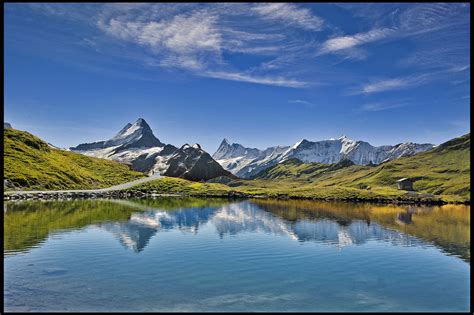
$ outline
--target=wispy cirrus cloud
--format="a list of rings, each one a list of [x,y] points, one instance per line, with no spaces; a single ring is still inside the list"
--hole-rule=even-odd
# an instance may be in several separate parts
[[[289,100],[288,103],[299,104],[312,108],[315,107],[315,104],[311,102],[305,100],[299,99],[295,99],[293,100]]]
[[[470,65],[460,65],[462,66],[453,67],[446,69],[418,74],[386,79],[382,79],[372,80],[372,82],[365,84],[351,93],[352,95],[361,94],[369,94],[415,87],[432,82],[432,81],[441,79],[459,73],[463,73],[470,68]]]
[[[361,106],[360,109],[362,111],[367,111],[371,112],[382,111],[407,106],[410,104],[404,103],[388,103],[379,102],[375,103],[368,103]]]
[[[309,86],[307,81],[289,78],[284,74],[274,73],[270,75],[262,68],[249,69],[242,71],[236,71],[223,56],[223,52],[273,56],[284,54],[287,49],[286,35],[278,33],[274,34],[248,30],[244,28],[236,28],[235,24],[228,21],[229,7],[214,6],[189,10],[170,17],[159,18],[154,16],[152,20],[134,15],[127,11],[125,15],[108,14],[97,21],[97,26],[106,34],[117,39],[137,45],[146,49],[160,61],[152,64],[170,68],[178,68],[192,72],[196,75],[234,81],[298,88]],[[304,17],[300,24],[310,28],[310,21],[312,17],[307,9],[301,9],[293,5],[285,6],[281,8],[293,13],[295,19],[297,13]],[[259,6],[259,14],[263,14],[268,19],[280,21],[283,17],[276,15],[272,15],[269,8]],[[243,14],[238,10],[233,10],[232,14]],[[315,16],[312,23],[317,23]],[[290,22],[286,19],[285,24]]]
[[[336,25],[331,15],[323,15],[316,5],[309,6],[290,3],[226,4],[181,4],[173,3],[161,4],[144,3],[140,4],[91,4],[86,6],[53,4],[31,4],[37,12],[86,24],[94,28],[89,37],[81,36],[80,46],[101,54],[102,60],[111,55],[127,72],[131,67],[124,60],[128,58],[142,69],[149,71],[145,76],[158,77],[157,67],[165,67],[167,73],[174,71],[232,81],[299,88],[323,84],[344,86],[343,90],[349,88],[348,83],[359,77],[372,77],[371,73],[348,72],[344,67],[347,63],[357,59],[362,67],[364,59],[374,55],[369,44],[379,42],[388,43],[395,40],[410,40],[412,49],[400,54],[401,58],[388,62],[402,68],[404,76],[373,81],[359,88],[355,94],[368,94],[407,88],[430,81],[418,76],[418,71],[425,65],[427,71],[450,69],[453,76],[464,71],[469,63],[465,42],[466,6],[449,4],[385,5],[356,5],[342,4],[337,6],[347,9],[355,20],[364,19],[363,28],[367,30],[345,34],[344,29],[348,24]],[[420,40],[427,41],[426,45],[419,49]],[[449,45],[440,46],[440,39]],[[461,34],[452,41],[453,34]]]
[[[468,8],[468,4],[458,3],[429,3],[425,4],[418,4],[408,7],[407,9],[400,12],[398,20],[400,30],[407,33],[409,35],[417,35],[429,32],[437,31],[461,23],[466,23],[465,19],[458,19],[459,16],[465,13],[466,5]]]
[[[447,46],[439,48],[433,48],[432,45],[425,44],[422,48],[401,59],[398,64],[403,67],[415,67],[427,69],[436,69],[449,68],[454,70],[458,69],[465,70],[469,69],[469,55],[467,54],[469,51],[469,43],[462,44],[446,41]]]
[[[354,34],[355,35],[343,36],[336,37],[325,41],[321,46],[319,53],[324,54],[336,52],[349,49],[354,48],[361,45],[383,39],[395,33],[395,30],[387,28],[381,29],[375,29],[367,32]]]
[[[323,19],[313,14],[310,9],[300,7],[294,4],[286,3],[261,3],[263,4],[258,4],[250,9],[255,12],[265,19],[270,20],[279,21],[308,30],[317,31],[321,29],[324,23]]]
[[[206,56],[211,55],[215,56],[220,54],[221,46],[221,35],[215,24],[217,17],[204,12],[199,11],[188,14],[177,15],[167,20],[142,22],[130,21],[123,21],[113,18],[107,21],[99,20],[97,24],[99,28],[109,35],[123,40],[127,40],[139,45],[149,48],[153,52],[158,54],[163,53],[166,55],[161,61],[161,65],[180,67],[187,69],[198,70],[203,68]]]
[[[385,91],[402,88],[407,86],[410,84],[411,80],[406,78],[397,78],[395,79],[391,79],[378,81],[373,83],[367,84],[363,86],[361,92],[364,93],[373,93]]]
[[[443,72],[435,72],[431,73],[424,73],[424,74],[408,76],[395,78],[375,80],[362,86],[362,87],[350,94],[369,94],[401,89],[415,87],[429,82],[437,78],[441,75],[443,75]]]
[[[365,58],[364,51],[357,48],[369,43],[384,40],[388,42],[406,38],[413,38],[416,42],[421,39],[426,40],[426,34],[437,32],[434,37],[445,36],[444,43],[452,42],[451,37],[459,35],[459,30],[453,31],[448,30],[454,27],[464,25],[469,21],[466,17],[466,8],[467,4],[443,3],[433,3],[431,4],[421,4],[406,6],[397,6],[394,4],[383,6],[373,4],[365,6],[345,4],[339,5],[343,8],[349,9],[355,15],[371,21],[374,27],[371,31],[349,35],[345,35],[339,36],[329,39],[322,43],[319,49],[318,55],[331,54],[329,53],[342,55],[346,58],[361,60]],[[419,60],[425,56],[416,51],[413,57],[409,57],[401,63],[411,63],[412,60]],[[430,47],[425,54],[432,60],[437,57],[431,51],[433,47]],[[444,49],[454,51],[447,44]],[[455,40],[457,47],[463,41]]]
[[[296,88],[301,88],[309,86],[309,83],[307,82],[294,79],[289,79],[284,77],[278,76],[255,76],[247,74],[235,72],[213,71],[208,71],[204,73],[203,72],[202,76],[219,79],[223,79],[227,80],[244,82],[261,84],[266,85],[280,86]]]
[[[285,48],[284,40],[287,38],[282,34],[266,34],[249,31],[237,30],[227,27],[223,27],[221,31],[223,50],[235,53],[262,55],[277,55]]]

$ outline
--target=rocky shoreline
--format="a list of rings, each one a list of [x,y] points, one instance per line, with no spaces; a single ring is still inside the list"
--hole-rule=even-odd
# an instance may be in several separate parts
[[[463,202],[449,202],[439,199],[422,198],[402,199],[389,199],[381,197],[375,198],[316,198],[300,196],[276,195],[256,195],[244,193],[236,191],[230,191],[226,194],[178,194],[160,193],[155,190],[148,191],[142,190],[116,190],[114,191],[85,191],[73,192],[67,191],[61,192],[57,191],[47,192],[20,192],[16,193],[12,191],[4,193],[4,201],[27,200],[62,200],[85,199],[118,199],[137,198],[142,199],[146,198],[169,197],[188,197],[211,198],[249,199],[256,198],[256,199],[299,200],[339,201],[346,202],[386,204],[405,204],[428,205],[459,204],[471,205],[469,201]]]
[[[148,194],[141,191],[131,190],[132,191],[123,190],[125,191],[83,192],[53,192],[31,193],[25,192],[4,194],[4,200],[60,200],[83,199],[114,199],[137,198],[141,198],[152,197],[158,195],[158,194]],[[177,194],[159,194],[161,196],[166,196],[171,197],[182,196]]]

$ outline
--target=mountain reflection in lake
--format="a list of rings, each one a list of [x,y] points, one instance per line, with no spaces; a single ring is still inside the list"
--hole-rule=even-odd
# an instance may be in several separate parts
[[[152,237],[158,233],[173,229],[196,234],[199,230],[199,226],[210,221],[215,228],[220,237],[245,232],[262,232],[288,236],[296,240],[319,242],[340,247],[355,244],[362,244],[371,239],[387,241],[400,245],[420,245],[420,241],[416,238],[397,231],[385,228],[378,224],[357,220],[343,224],[327,219],[312,220],[304,219],[293,222],[283,219],[248,202],[242,202],[222,206],[217,208],[200,208],[180,209],[172,211],[155,210],[133,213],[127,222],[109,222],[98,225],[102,228],[113,233],[124,246],[136,252],[142,251]],[[271,205],[266,209],[271,211]]]
[[[37,201],[8,203],[4,209],[5,305],[12,310],[183,310],[393,310],[466,310],[469,304],[470,207],[453,205],[426,207],[317,202],[261,200],[230,202],[221,199],[163,198],[152,200],[127,200]],[[113,298],[114,305],[103,302],[90,303],[86,298],[99,299],[91,293],[99,292],[105,302],[110,296],[102,290],[109,291],[110,295],[133,295],[143,291],[142,304],[126,303]],[[439,285],[450,288],[449,298],[433,299]],[[118,241],[133,257],[120,253],[108,240],[107,234]],[[416,295],[418,299],[402,297],[420,285],[424,285],[424,291]],[[54,288],[36,289],[36,283],[49,283],[53,274],[55,279]],[[164,281],[168,284],[160,286],[160,298],[151,293],[156,283]],[[62,296],[65,300],[54,307],[46,302]],[[81,283],[91,292],[78,299],[77,294],[82,292]],[[75,266],[82,259],[94,269]],[[184,305],[179,296],[186,293],[191,294]],[[256,297],[256,291],[261,295],[254,303],[250,297]],[[403,282],[408,275],[412,277],[409,284]],[[334,302],[337,296],[346,302]],[[330,273],[323,275],[317,267]],[[80,287],[70,288],[71,283],[75,283]],[[40,270],[41,264],[49,267]],[[316,299],[312,293],[321,295]]]

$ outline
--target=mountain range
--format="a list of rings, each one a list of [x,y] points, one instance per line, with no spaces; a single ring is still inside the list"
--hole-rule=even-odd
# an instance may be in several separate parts
[[[132,181],[144,177],[146,172],[159,173],[166,176],[141,185],[136,189],[155,190],[164,193],[190,194],[204,196],[212,195],[279,196],[320,199],[329,199],[392,200],[410,200],[442,202],[470,202],[470,134],[452,139],[429,150],[415,154],[419,145],[407,143],[394,146],[385,155],[394,158],[396,152],[400,157],[379,164],[361,165],[353,162],[358,146],[354,146],[350,154],[342,154],[337,163],[305,162],[296,156],[300,155],[308,161],[308,156],[319,157],[316,150],[305,155],[300,147],[304,140],[292,147],[275,147],[265,150],[249,149],[237,144],[229,144],[226,139],[214,156],[220,154],[224,162],[228,156],[236,156],[235,160],[243,165],[241,156],[247,157],[247,163],[264,169],[248,177],[253,180],[240,179],[225,169],[197,144],[191,146],[186,144],[179,148],[159,141],[144,120],[139,120],[133,124],[129,124],[110,140],[81,145],[71,150],[60,149],[27,132],[11,128],[4,129],[4,190],[54,190],[103,188]],[[414,181],[413,188],[416,192],[407,192],[397,188],[397,182],[404,177]]]
[[[159,173],[165,176],[178,177],[191,180],[208,180],[215,177],[224,176],[235,178],[235,176],[225,169],[197,144],[192,145],[186,144],[178,148],[170,144],[165,144],[155,137],[151,128],[143,118],[140,118],[133,123],[129,123],[122,128],[114,137],[108,140],[82,144],[70,148],[71,151],[94,157],[112,160],[129,165],[134,170],[151,174]]]
[[[432,143],[420,144],[409,142],[394,145],[374,146],[364,141],[356,141],[344,136],[339,138],[319,141],[311,141],[304,139],[291,146],[274,146],[262,150],[255,148],[249,148],[237,143],[230,143],[227,139],[223,140],[215,153],[211,156],[201,148],[199,144],[190,145],[185,144],[179,148],[173,145],[163,143],[154,135],[152,129],[142,117],[133,123],[128,123],[111,139],[102,141],[80,144],[69,149],[88,156],[108,159],[130,165],[133,170],[150,174],[159,173],[165,176],[179,177],[192,180],[206,180],[224,176],[229,177],[252,178],[262,171],[281,162],[296,158],[305,163],[317,162],[327,164],[333,164],[345,159],[360,165],[372,165],[429,150],[435,147]]]
[[[356,141],[344,136],[336,139],[332,139],[319,141],[311,141],[304,139],[291,146],[276,146],[261,150],[254,148],[248,148],[236,143],[230,144],[228,140],[224,139],[217,150],[212,157],[227,170],[239,177],[244,178],[251,178],[263,170],[276,164],[294,158],[306,163],[316,162],[328,164],[337,163],[345,158],[356,164],[365,165],[379,164],[383,162],[411,155],[429,150],[435,147],[433,144],[420,144],[409,142],[394,145],[374,146],[364,141]]]

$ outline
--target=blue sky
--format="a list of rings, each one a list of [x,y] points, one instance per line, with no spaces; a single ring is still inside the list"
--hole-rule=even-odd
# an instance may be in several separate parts
[[[440,143],[470,131],[470,4],[368,4],[305,4],[291,3],[249,4],[230,3],[221,4],[4,4],[4,60],[5,68],[4,119],[18,129],[29,131],[55,145],[63,147],[110,138],[127,123],[143,116],[160,140],[170,144],[199,143],[212,154],[223,138],[248,146],[262,148],[274,145],[291,145],[301,139],[320,140],[344,135],[376,145],[394,144],[406,141]]]

